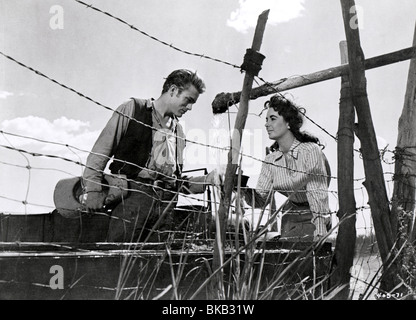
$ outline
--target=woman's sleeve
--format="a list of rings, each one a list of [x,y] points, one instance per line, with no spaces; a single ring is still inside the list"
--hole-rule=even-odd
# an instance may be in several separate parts
[[[254,202],[256,208],[262,208],[269,203],[272,197],[270,193],[273,191],[273,181],[272,162],[271,164],[272,159],[270,155],[268,155],[263,163],[261,169],[259,177],[257,183],[256,188],[253,193],[253,189],[247,189],[245,193],[245,197],[247,204],[251,205],[253,202],[253,195],[255,198]]]
[[[329,215],[328,186],[328,176],[325,164],[325,157],[318,145],[313,147],[305,158],[307,162],[306,164],[309,168],[308,173],[309,175],[306,187],[308,201],[312,212],[313,217],[312,221],[316,227],[315,236],[317,235],[324,236],[327,232],[326,225],[328,221]]]

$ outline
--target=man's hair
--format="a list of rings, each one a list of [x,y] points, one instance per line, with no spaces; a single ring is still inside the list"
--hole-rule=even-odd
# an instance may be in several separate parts
[[[168,91],[171,86],[173,85],[177,86],[180,92],[187,89],[192,85],[195,87],[200,94],[205,92],[205,84],[202,78],[199,77],[196,73],[186,69],[180,69],[172,72],[165,80],[162,91],[162,94]]]

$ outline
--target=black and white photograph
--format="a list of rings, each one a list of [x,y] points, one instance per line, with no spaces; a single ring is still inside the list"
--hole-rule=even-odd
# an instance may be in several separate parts
[[[416,1],[407,0],[0,0],[0,300],[144,300],[158,303],[146,305],[152,316],[208,319],[213,316],[266,317],[270,301],[305,300],[416,300]]]

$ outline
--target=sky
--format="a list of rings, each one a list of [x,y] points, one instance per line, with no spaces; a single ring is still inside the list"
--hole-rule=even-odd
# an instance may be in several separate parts
[[[196,70],[206,82],[207,90],[193,107],[181,120],[188,140],[185,157],[185,170],[204,168],[224,171],[227,153],[211,146],[227,147],[230,128],[234,127],[238,106],[230,107],[230,113],[213,115],[211,105],[217,93],[241,91],[244,75],[236,66],[241,66],[246,49],[251,47],[258,15],[266,9],[270,11],[260,51],[265,57],[259,76],[266,82],[306,74],[340,65],[339,42],[345,39],[340,0],[179,0],[175,1],[161,0],[89,0],[88,3],[121,19],[142,32],[73,0],[0,0],[0,52],[113,110],[130,97],[158,98],[165,77],[173,70],[180,68]],[[111,111],[35,73],[0,55],[0,155],[0,213],[44,213],[54,210],[53,194],[56,183],[61,179],[82,175],[83,167],[75,162],[85,163],[88,152],[111,115]],[[414,0],[356,0],[361,46],[367,58],[411,47],[415,28],[416,4]],[[398,121],[403,107],[409,60],[366,71],[368,97],[380,149],[394,150],[397,139]],[[306,121],[304,129],[317,136],[326,146],[324,150],[336,177],[337,159],[335,137],[338,129],[340,82],[339,78],[283,92],[289,98],[307,110],[306,115],[320,126]],[[249,112],[243,137],[242,152],[252,157],[243,157],[241,168],[249,177],[249,186],[255,187],[266,147],[271,144],[264,127],[265,114],[260,114],[269,96],[250,101]],[[357,206],[367,206],[365,192],[359,179],[364,177],[361,160],[357,154],[355,161],[357,185]],[[333,180],[330,187],[330,202],[333,209],[337,206],[337,182]],[[385,172],[393,172],[392,153],[386,152],[383,167]],[[387,190],[392,192],[391,175],[386,174]],[[256,79],[254,87],[263,84],[262,80]],[[215,61],[204,56],[221,60]]]

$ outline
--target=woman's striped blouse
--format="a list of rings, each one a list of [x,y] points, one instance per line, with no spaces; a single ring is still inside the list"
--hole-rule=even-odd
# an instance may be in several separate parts
[[[283,153],[278,150],[267,155],[262,166],[256,189],[262,198],[266,199],[271,189],[277,191],[286,196],[292,195],[290,201],[297,203],[303,203],[308,202],[314,218],[313,221],[316,227],[315,235],[326,235],[325,216],[327,217],[329,212],[328,193],[328,175],[325,164],[326,158],[319,145],[311,142],[302,143],[295,139],[288,153]]]

